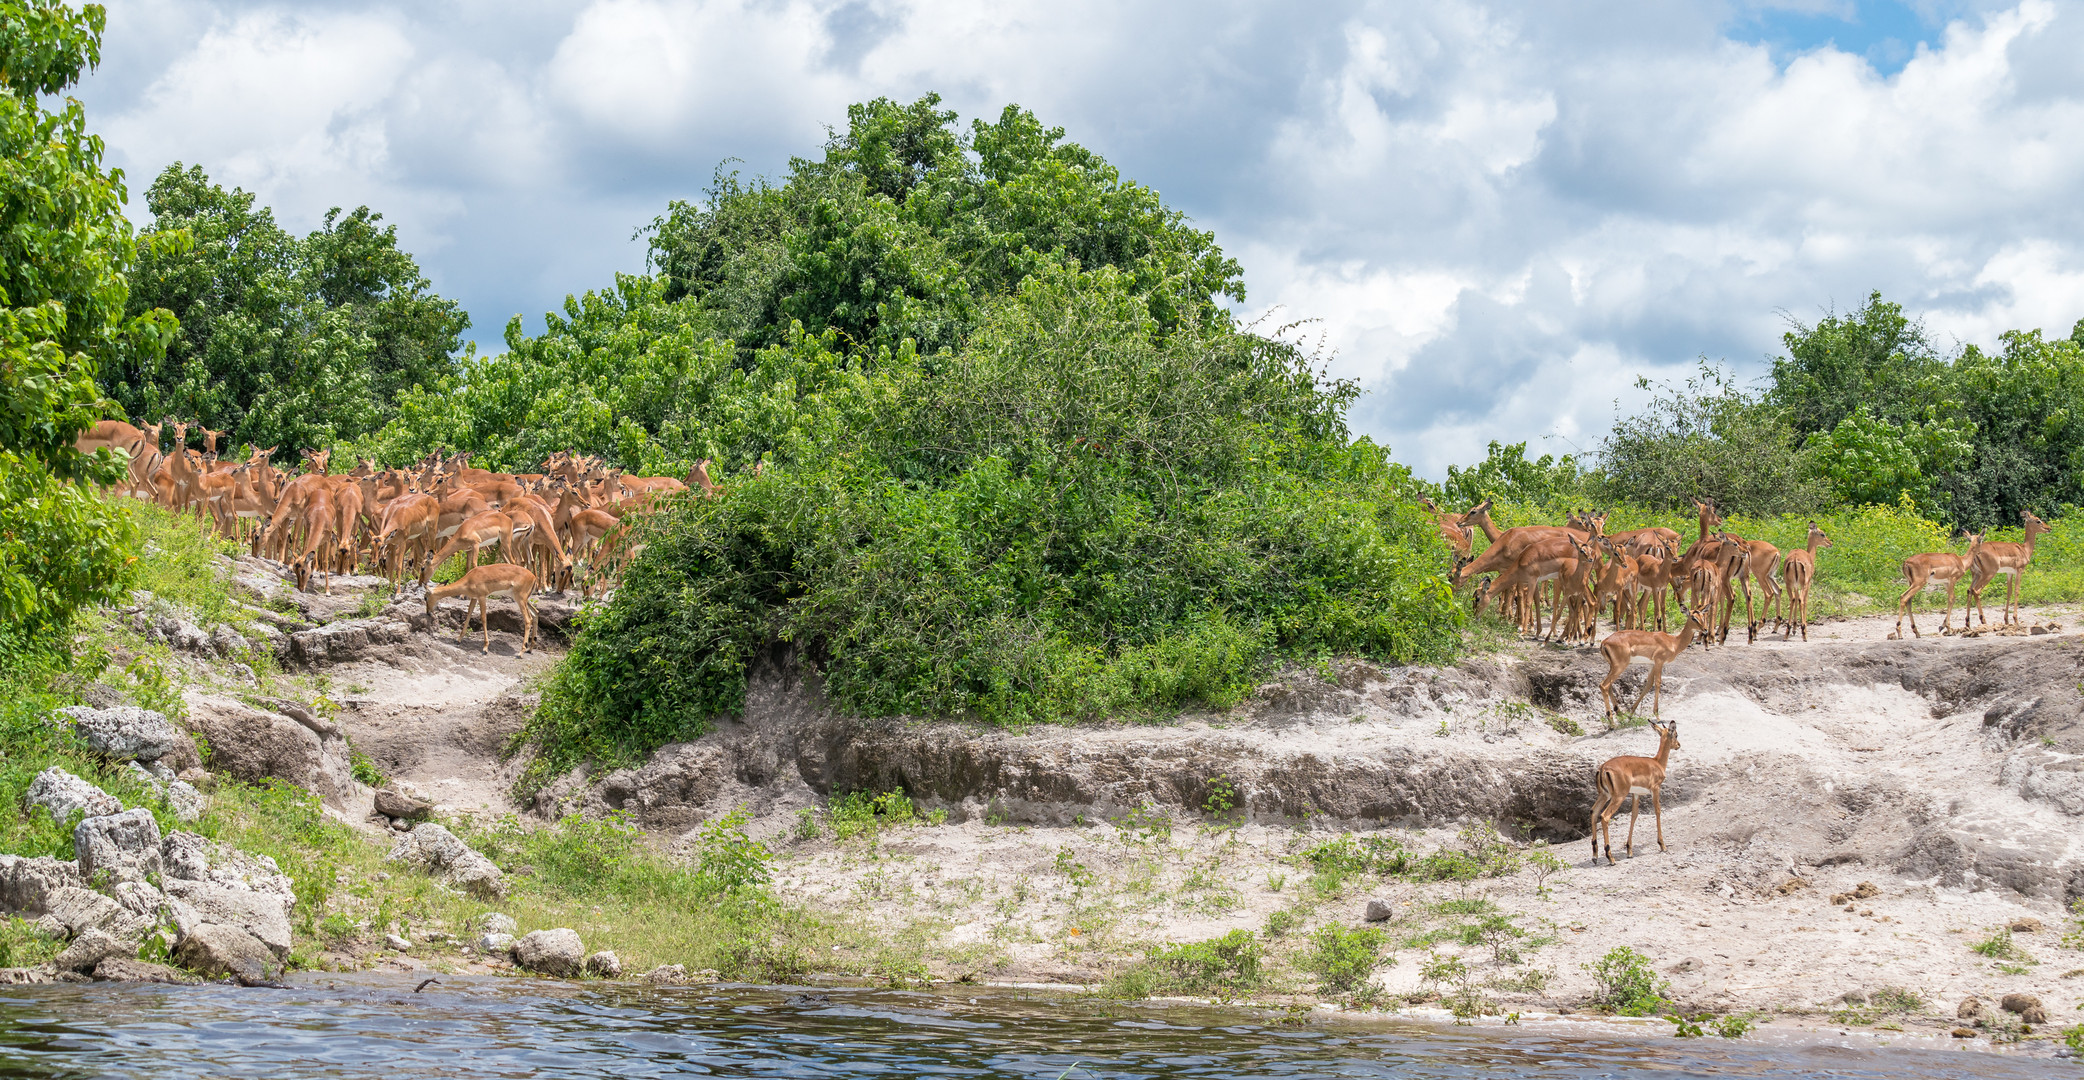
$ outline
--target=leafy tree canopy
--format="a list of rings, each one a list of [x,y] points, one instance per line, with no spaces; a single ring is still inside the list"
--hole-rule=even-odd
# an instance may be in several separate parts
[[[73,449],[78,435],[100,418],[107,405],[96,387],[96,373],[120,354],[150,355],[162,348],[173,323],[165,312],[146,310],[126,316],[127,275],[137,248],[121,209],[125,196],[120,172],[102,168],[103,142],[88,132],[83,108],[74,98],[46,108],[40,96],[59,93],[97,63],[104,15],[98,4],[76,9],[43,0],[0,3],[0,247],[0,656],[52,642],[79,606],[120,596],[126,569],[120,518],[72,480],[112,480],[123,466],[106,452],[85,458]]]
[[[329,211],[321,227],[302,239],[284,231],[250,193],[213,184],[200,167],[174,164],[161,173],[145,196],[155,219],[144,238],[182,237],[181,245],[145,245],[128,306],[134,312],[163,307],[179,317],[180,331],[164,354],[134,354],[108,374],[108,391],[132,416],[149,419],[170,415],[197,420],[255,445],[320,446],[366,434],[395,414],[398,396],[416,386],[433,386],[450,375],[467,317],[454,302],[434,294],[411,256],[398,248],[396,230],[367,208]]]

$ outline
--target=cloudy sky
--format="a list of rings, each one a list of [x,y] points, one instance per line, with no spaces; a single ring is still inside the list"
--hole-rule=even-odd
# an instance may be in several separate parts
[[[519,313],[533,330],[564,295],[643,267],[634,232],[674,197],[694,198],[723,158],[750,174],[777,174],[791,155],[812,155],[850,101],[937,91],[968,118],[1017,101],[1165,194],[1244,262],[1251,312],[1314,320],[1341,374],[1370,388],[1353,419],[1431,477],[1497,438],[1558,452],[1594,447],[1637,377],[1682,376],[1701,355],[1758,374],[1790,316],[1810,321],[1878,289],[1921,315],[1940,341],[1989,343],[2014,326],[2066,334],[2084,305],[2084,3],[1848,0],[1460,3],[1089,0],[988,4],[970,0],[464,0],[443,4],[111,0],[103,67],[78,92],[131,182],[136,217],[152,175],[177,159],[258,194],[290,228],[311,229],[329,206],[368,204],[393,221],[440,291],[463,301],[485,346]]]

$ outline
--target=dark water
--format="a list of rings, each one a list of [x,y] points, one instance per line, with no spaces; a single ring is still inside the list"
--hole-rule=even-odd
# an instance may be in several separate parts
[[[2001,1078],[2080,1075],[2068,1061],[1946,1050],[1853,1049],[1747,1040],[1624,1038],[1558,1030],[1559,1024],[1484,1029],[1319,1022],[1290,1030],[1254,1014],[1171,1007],[1128,1007],[1002,995],[967,998],[858,989],[809,992],[772,988],[592,989],[513,981],[463,980],[415,995],[406,983],[343,980],[283,990],[112,986],[15,987],[0,995],[0,1075],[107,1077],[632,1077],[674,1075],[746,1077],[1005,1077],[1077,1080],[1177,1077],[1668,1077]]]

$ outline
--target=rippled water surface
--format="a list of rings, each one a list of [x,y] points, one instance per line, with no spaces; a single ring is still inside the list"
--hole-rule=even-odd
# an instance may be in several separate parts
[[[868,990],[795,991],[775,988],[591,989],[515,981],[456,980],[413,994],[408,983],[345,979],[274,990],[116,986],[15,987],[0,995],[0,1074],[33,1076],[478,1077],[730,1076],[735,1077],[1008,1077],[1076,1080],[1191,1077],[1598,1077],[1770,1076],[2005,1079],[2079,1074],[2069,1062],[1935,1049],[1850,1049],[1834,1046],[1602,1036],[1556,1023],[1470,1030],[1411,1023],[1386,1027],[1331,1022],[1284,1029],[1244,1013],[1171,1007],[1129,1007],[1003,995],[969,998]]]

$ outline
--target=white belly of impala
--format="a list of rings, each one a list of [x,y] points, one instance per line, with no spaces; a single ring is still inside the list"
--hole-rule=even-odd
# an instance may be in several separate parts
[[[1629,794],[1633,795],[1650,794],[1652,793],[1650,788],[1638,785],[1630,787]]]

